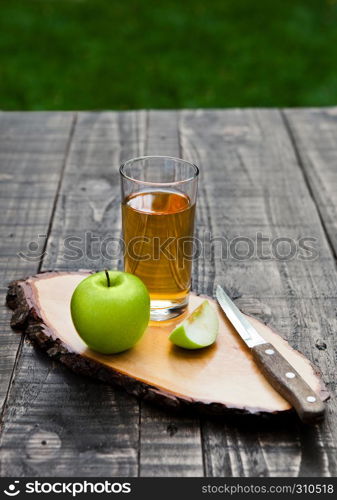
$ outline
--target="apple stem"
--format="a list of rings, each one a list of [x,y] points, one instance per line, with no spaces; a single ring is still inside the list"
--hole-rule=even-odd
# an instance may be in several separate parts
[[[105,272],[107,280],[108,287],[110,287],[110,280],[108,270],[105,270]]]

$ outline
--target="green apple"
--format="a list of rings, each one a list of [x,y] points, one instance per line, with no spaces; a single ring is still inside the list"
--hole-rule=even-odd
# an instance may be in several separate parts
[[[218,334],[219,324],[217,312],[215,310],[210,304],[208,300],[206,300],[192,312],[190,316],[172,331],[168,339],[177,346],[188,349],[197,349],[206,347],[214,343]]]
[[[148,324],[150,315],[150,298],[147,288],[139,278],[131,274],[119,271],[103,271],[91,275],[79,283],[72,296],[71,303],[71,313],[74,325],[79,335],[90,348],[101,353],[108,354],[121,352],[130,348],[141,338]]]

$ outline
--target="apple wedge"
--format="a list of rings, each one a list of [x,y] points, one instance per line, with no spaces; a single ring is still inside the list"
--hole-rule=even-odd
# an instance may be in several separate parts
[[[217,337],[219,328],[219,322],[217,313],[214,308],[210,305],[209,300],[204,300],[201,305],[194,310],[190,316],[171,332],[169,339],[173,344],[186,349],[199,349],[209,346],[214,343]]]

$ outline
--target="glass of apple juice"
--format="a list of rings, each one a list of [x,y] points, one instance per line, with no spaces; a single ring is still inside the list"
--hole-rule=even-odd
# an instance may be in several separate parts
[[[173,318],[183,313],[187,306],[191,282],[191,272],[193,252],[195,247],[193,239],[197,185],[199,170],[197,166],[185,160],[163,156],[146,156],[128,160],[120,166],[124,252],[124,270],[137,276],[143,281],[149,290],[151,301],[151,321],[161,321]]]

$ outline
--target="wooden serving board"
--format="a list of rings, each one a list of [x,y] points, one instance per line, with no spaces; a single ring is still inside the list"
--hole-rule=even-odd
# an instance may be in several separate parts
[[[135,347],[123,353],[114,355],[102,355],[87,348],[75,330],[70,316],[70,301],[73,291],[79,282],[90,273],[89,272],[52,272],[42,273],[24,280],[13,282],[9,287],[7,303],[13,310],[12,327],[26,332],[30,339],[74,371],[122,386],[130,393],[175,407],[191,405],[216,413],[232,410],[244,413],[277,413],[291,410],[289,403],[275,391],[260,372],[246,347],[213,299],[209,299],[218,312],[220,323],[219,335],[215,344],[208,348],[190,352],[174,346],[168,340],[169,333],[182,319],[161,323],[150,324],[143,337]],[[276,333],[255,318],[249,316],[249,320],[266,340],[274,345],[295,368],[318,395],[324,400],[328,398],[328,393],[315,368],[302,354],[296,351]],[[189,313],[205,299],[192,293],[190,297]]]

